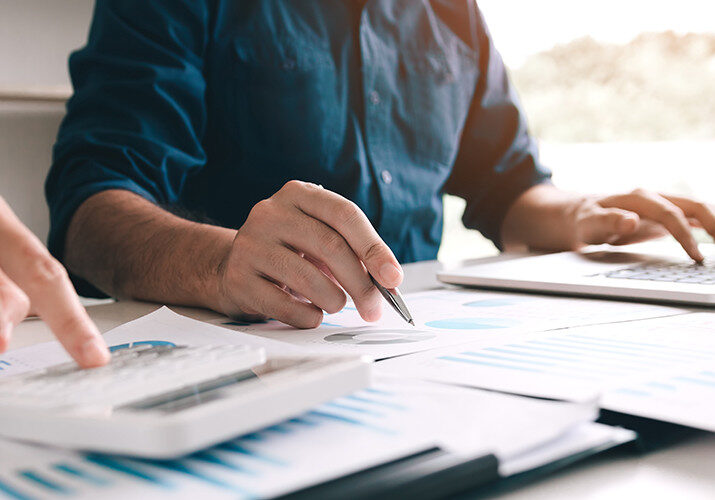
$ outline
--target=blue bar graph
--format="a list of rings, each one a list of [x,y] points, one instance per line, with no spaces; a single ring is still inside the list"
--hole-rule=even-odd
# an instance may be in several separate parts
[[[100,477],[74,465],[67,463],[57,463],[52,465],[52,468],[56,471],[68,475],[68,476],[82,480],[87,483],[94,486],[107,486],[112,482],[105,477]]]
[[[164,478],[146,471],[145,468],[137,467],[112,456],[97,454],[89,454],[85,457],[87,461],[96,465],[102,467],[111,471],[118,472],[129,477],[151,483],[158,486],[169,489],[173,488],[173,485]]]
[[[207,483],[213,486],[238,492],[246,495],[247,492],[231,484],[203,472],[197,468],[192,466],[184,460],[177,459],[175,460],[163,460],[159,461],[155,460],[147,460],[142,462],[144,462],[158,468],[162,468],[183,474]]]
[[[228,441],[217,446],[217,448],[249,457],[258,461],[273,465],[284,467],[288,465],[281,460],[258,452],[247,447],[239,443],[241,439],[234,441]]]
[[[245,474],[251,476],[255,476],[259,475],[258,472],[250,468],[246,468],[243,464],[239,464],[225,459],[218,455],[216,451],[206,450],[195,453],[190,456],[193,459],[220,466],[238,473]]]
[[[0,493],[14,500],[34,500],[34,498],[25,494],[11,486],[1,479],[0,480]]]
[[[316,417],[324,419],[361,427],[367,428],[380,433],[387,434],[394,434],[395,431],[370,424],[356,418],[349,417],[336,413],[320,410],[314,410],[308,413]]]
[[[370,415],[378,417],[385,416],[371,409],[364,408],[357,406],[352,406],[347,404],[336,402],[325,403],[324,407],[325,406],[330,407],[351,412]]]
[[[10,482],[0,479],[0,497],[7,496],[14,500],[29,500],[35,497],[23,491],[23,484],[31,492],[45,489],[48,497],[83,495],[102,496],[102,492],[131,483],[144,488],[149,497],[152,487],[176,492],[185,484],[201,485],[207,492],[223,490],[237,497],[257,497],[253,490],[261,481],[274,480],[296,464],[279,453],[270,455],[274,441],[280,450],[282,441],[330,427],[336,435],[344,435],[341,426],[349,433],[352,426],[383,440],[390,435],[398,435],[402,432],[382,424],[390,416],[410,409],[397,401],[399,395],[379,389],[370,389],[323,404],[314,410],[267,428],[257,431],[176,460],[153,460],[95,453],[77,454],[75,459],[48,460],[42,467],[13,471],[14,476]]]
[[[398,404],[391,401],[385,401],[367,397],[363,395],[350,395],[340,399],[347,399],[358,402],[379,406],[396,410],[405,410],[404,406]]]
[[[709,380],[693,377],[680,376],[673,379],[682,382],[715,388],[715,381]]]
[[[484,358],[494,360],[507,361],[526,364],[529,365],[546,366],[551,367],[556,365],[552,362],[540,360],[526,359],[516,359],[511,357],[489,354],[482,352],[477,352],[465,351],[460,354],[472,357]]]
[[[654,389],[659,389],[671,391],[677,390],[675,386],[671,384],[662,383],[662,382],[651,381],[646,383],[647,386]]]
[[[437,359],[454,362],[463,363],[473,364],[492,367],[509,369],[523,371],[538,373],[542,372],[543,370],[532,368],[516,366],[504,364],[482,361],[474,359],[460,358],[453,356],[441,356]]]
[[[39,472],[32,470],[20,470],[18,475],[55,494],[70,495],[74,492],[71,488],[56,482]]]
[[[561,378],[565,377],[599,381],[611,380],[626,376],[638,375],[665,367],[688,365],[706,360],[715,360],[715,354],[709,355],[707,350],[701,352],[694,349],[674,347],[664,344],[615,339],[605,336],[573,334],[547,336],[504,345],[490,346],[438,356],[435,360],[477,367],[502,369],[517,372],[548,375]],[[636,388],[625,388],[619,392],[624,395],[629,390],[631,395],[648,396],[652,389],[668,390],[668,384],[663,382],[662,388],[657,386]],[[688,383],[715,387],[715,371],[698,377],[691,377]]]

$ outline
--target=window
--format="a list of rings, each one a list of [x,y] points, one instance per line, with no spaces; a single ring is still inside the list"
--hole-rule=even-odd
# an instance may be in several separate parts
[[[715,200],[715,13],[715,4],[709,1],[689,0],[655,2],[644,0],[584,0],[576,2],[565,0],[482,0],[479,4],[521,97],[532,132],[539,140],[542,162],[552,168],[556,185],[565,189],[583,192],[613,192],[626,191],[639,186],[654,190]],[[494,247],[474,231],[468,231],[461,225],[462,201],[448,196],[445,201],[445,231],[439,259],[452,260],[496,253]],[[702,232],[697,236],[706,242],[707,238]]]

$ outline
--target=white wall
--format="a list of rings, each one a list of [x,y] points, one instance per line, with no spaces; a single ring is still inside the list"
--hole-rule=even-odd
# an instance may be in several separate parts
[[[41,93],[45,90],[55,93],[59,88],[64,94],[70,90],[67,70],[68,53],[84,44],[91,16],[93,0],[0,0],[0,96],[30,89]],[[60,101],[4,100],[0,97],[0,193],[11,205],[21,219],[44,241],[48,230],[48,214],[43,191],[44,180],[51,161],[51,150],[58,126],[64,113],[64,104]]]
[[[67,73],[67,57],[70,51],[81,46],[85,41],[92,12],[93,0],[0,0],[0,87],[70,85]]]

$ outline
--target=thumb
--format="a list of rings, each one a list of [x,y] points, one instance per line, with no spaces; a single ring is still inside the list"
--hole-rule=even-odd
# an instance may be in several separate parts
[[[582,221],[582,234],[583,242],[587,244],[596,244],[613,243],[624,237],[636,232],[640,219],[636,213],[621,209],[615,208],[597,208],[591,215]]]

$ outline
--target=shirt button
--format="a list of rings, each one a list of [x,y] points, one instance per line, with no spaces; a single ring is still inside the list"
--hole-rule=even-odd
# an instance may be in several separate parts
[[[369,96],[370,102],[374,105],[375,105],[379,104],[381,100],[380,96],[378,92],[374,90],[370,92]]]
[[[381,173],[381,177],[384,183],[389,185],[390,184],[391,184],[393,179],[391,173],[387,170],[383,170]]]

